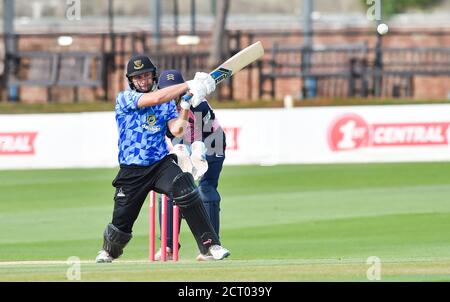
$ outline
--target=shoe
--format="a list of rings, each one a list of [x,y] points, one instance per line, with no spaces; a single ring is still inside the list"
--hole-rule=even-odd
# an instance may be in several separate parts
[[[104,250],[100,250],[102,251],[99,251],[97,256],[96,259],[96,263],[111,263],[114,258],[110,256],[108,252]]]
[[[197,261],[213,261],[215,260],[213,256],[209,253],[207,255],[201,254],[199,254],[196,258]]]
[[[166,260],[173,260],[173,256],[172,249],[168,247],[166,247]],[[160,261],[161,259],[161,248],[160,248],[155,255],[155,261]]]
[[[221,260],[229,256],[230,252],[225,248],[219,245],[214,245],[209,248],[209,252],[206,254],[199,254],[196,258],[197,261],[208,261]]]
[[[213,245],[209,248],[209,252],[215,260],[221,260],[229,256],[230,254],[230,252],[225,248],[219,245]]]

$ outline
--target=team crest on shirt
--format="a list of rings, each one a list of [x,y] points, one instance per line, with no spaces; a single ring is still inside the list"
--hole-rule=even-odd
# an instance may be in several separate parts
[[[156,125],[157,120],[155,115],[149,115],[147,118],[146,123],[142,125],[142,129],[143,128],[147,130],[152,133],[156,133],[160,131],[161,131],[161,127]]]
[[[156,123],[156,116],[154,115],[149,115],[147,119],[147,123],[151,126],[154,126]]]

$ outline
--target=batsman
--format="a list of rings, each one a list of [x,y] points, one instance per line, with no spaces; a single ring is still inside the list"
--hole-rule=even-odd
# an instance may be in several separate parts
[[[132,238],[132,229],[148,193],[152,190],[169,196],[179,208],[189,227],[197,243],[200,253],[216,260],[221,260],[229,256],[230,252],[222,246],[205,209],[192,175],[181,170],[177,163],[176,156],[169,154],[165,136],[168,129],[174,136],[181,137],[188,120],[188,114],[191,106],[197,107],[206,96],[215,90],[215,80],[207,73],[197,72],[192,80],[158,90],[157,85],[158,76],[156,67],[146,55],[135,55],[128,61],[126,75],[131,89],[119,93],[116,99],[115,115],[119,138],[118,144],[119,150],[118,159],[120,168],[112,184],[115,188],[114,207],[111,222],[107,224],[103,234],[103,246],[96,258],[97,263],[111,262],[121,256],[125,247]],[[189,91],[194,97],[180,104],[182,110],[178,113],[173,100]]]

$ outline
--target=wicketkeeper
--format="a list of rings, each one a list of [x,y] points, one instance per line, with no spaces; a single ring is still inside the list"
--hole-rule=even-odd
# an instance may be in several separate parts
[[[226,141],[225,134],[217,119],[213,110],[206,99],[207,98],[203,98],[198,106],[190,108],[188,119],[189,123],[182,137],[177,137],[172,133],[168,132],[167,135],[171,140],[173,147],[172,152],[177,156],[179,165],[184,172],[192,173],[195,180],[199,180],[199,192],[204,205],[215,231],[219,236],[220,222],[220,205],[221,197],[217,189],[220,175],[225,158]],[[184,79],[181,73],[177,70],[166,70],[161,73],[158,83],[160,89],[184,83]],[[167,240],[168,246],[166,252],[167,259],[172,259],[172,251],[170,247],[173,241],[172,234],[172,202],[169,198],[168,211],[168,224]],[[196,259],[201,261],[214,260],[210,255],[199,254]],[[180,113],[183,110],[181,106],[182,102],[181,96],[176,97],[177,109]],[[159,260],[161,256],[161,250],[159,250],[155,256],[155,260]]]

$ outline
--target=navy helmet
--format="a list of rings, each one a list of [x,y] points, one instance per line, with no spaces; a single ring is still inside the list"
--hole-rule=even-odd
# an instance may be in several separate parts
[[[170,70],[164,70],[161,74],[158,81],[158,86],[160,89],[168,87],[173,85],[180,84],[185,82],[183,77],[181,73],[177,70],[172,69]]]

